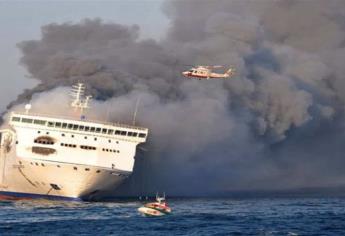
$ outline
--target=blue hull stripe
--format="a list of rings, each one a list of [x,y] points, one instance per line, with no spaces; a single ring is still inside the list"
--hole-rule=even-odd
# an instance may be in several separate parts
[[[51,195],[37,194],[28,193],[14,192],[0,191],[0,200],[2,196],[3,197],[8,197],[8,199],[12,199],[13,197],[13,200],[18,199],[23,199],[27,198],[34,199],[44,199],[55,200],[74,201],[81,201],[81,199],[79,198],[67,197]]]

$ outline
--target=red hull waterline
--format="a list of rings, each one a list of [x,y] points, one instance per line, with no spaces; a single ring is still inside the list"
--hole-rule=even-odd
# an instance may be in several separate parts
[[[25,197],[19,197],[6,195],[0,194],[0,201],[5,201],[12,200],[10,201],[19,200],[30,200],[33,198]]]
[[[28,200],[39,199],[54,200],[73,201],[81,201],[81,199],[79,198],[64,197],[51,195],[31,194],[29,193],[8,192],[6,192],[0,191],[0,201],[19,200]]]

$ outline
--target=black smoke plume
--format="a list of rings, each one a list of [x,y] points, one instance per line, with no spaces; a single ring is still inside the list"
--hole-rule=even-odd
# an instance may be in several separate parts
[[[138,26],[125,26],[112,23],[106,23],[99,19],[86,19],[78,23],[50,24],[42,27],[42,36],[40,40],[25,41],[18,44],[23,54],[21,61],[31,75],[41,82],[38,86],[21,94],[18,99],[9,105],[9,109],[30,99],[45,102],[47,96],[56,97],[57,87],[70,85],[78,81],[85,82],[104,111],[110,107],[108,119],[130,122],[136,99],[140,97],[138,123],[151,129],[149,141],[138,153],[135,173],[122,192],[129,194],[139,194],[145,192],[165,191],[171,194],[198,195],[241,190],[282,190],[309,187],[341,186],[345,184],[344,106],[345,100],[345,1],[325,0],[305,1],[290,0],[264,1],[193,0],[179,1],[167,1],[162,8],[172,23],[164,40],[139,39],[140,30]],[[228,80],[197,81],[183,78],[180,73],[188,68],[187,64],[233,66],[237,68],[236,76]]]

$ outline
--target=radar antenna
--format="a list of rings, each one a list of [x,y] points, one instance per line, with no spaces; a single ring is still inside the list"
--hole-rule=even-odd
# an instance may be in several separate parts
[[[83,110],[86,109],[90,108],[89,103],[89,102],[92,97],[93,96],[84,96],[85,90],[85,86],[83,83],[79,83],[77,84],[72,86],[71,94],[70,94],[73,99],[73,100],[71,103],[71,107],[75,108],[76,112],[78,110],[80,110],[81,115],[83,115]]]
[[[140,101],[140,97],[139,97],[136,102],[135,109],[133,116],[133,122],[132,122],[134,126],[136,124],[136,120],[138,108]]]

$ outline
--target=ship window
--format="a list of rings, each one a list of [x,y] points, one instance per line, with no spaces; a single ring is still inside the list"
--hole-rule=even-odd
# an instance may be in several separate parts
[[[102,128],[96,128],[96,133],[100,133],[101,129]]]
[[[119,144],[119,141],[116,141],[116,144]]]
[[[132,136],[133,133],[132,132],[128,132],[127,134],[128,136]]]
[[[65,134],[63,133],[60,135],[65,136]]]
[[[89,168],[85,168],[85,171],[90,171],[90,169]]]
[[[108,131],[109,136],[110,134],[111,136],[114,132],[114,130],[110,129]]]
[[[84,130],[84,126],[79,126],[79,130],[82,131]]]
[[[95,127],[91,127],[90,131],[93,132],[95,132]]]
[[[135,132],[134,131],[132,136],[134,137],[137,137],[137,133]]]
[[[102,171],[98,170],[97,169],[96,173],[100,173]]]
[[[43,125],[47,124],[46,123],[46,121],[42,120],[34,120],[34,124]]]
[[[146,136],[146,134],[144,133],[139,133],[139,137],[141,138],[145,138]]]
[[[54,122],[48,122],[48,127],[54,127]]]
[[[61,128],[62,123],[60,122],[56,122],[55,127],[60,128]]]
[[[72,129],[73,128],[73,124],[68,124],[68,129]]]
[[[124,131],[121,131],[121,135],[126,136],[126,133],[128,132]]]
[[[72,138],[74,138],[74,135],[71,135]]]
[[[107,133],[107,129],[102,129],[102,133],[105,134]]]
[[[60,165],[57,165],[58,168],[60,168]]]
[[[85,127],[85,131],[89,131],[90,129],[90,127],[86,126]]]
[[[117,149],[117,153],[120,153],[119,149],[118,151]]]
[[[16,121],[19,122],[20,121],[20,117],[12,117],[12,121]]]
[[[121,131],[120,130],[116,130],[115,133],[115,135],[120,135],[121,133]]]
[[[108,140],[109,143],[111,143],[111,140]]]
[[[33,119],[23,118],[22,117],[22,122],[27,123],[32,123],[33,121]]]
[[[38,134],[42,132],[40,131],[37,132]]]
[[[67,128],[67,123],[63,123],[62,126],[63,129]]]
[[[41,165],[43,168],[45,166],[42,162]]]
[[[87,136],[85,136],[84,139],[87,139]]]
[[[75,170],[77,170],[77,167],[72,168]]]
[[[97,141],[97,138],[94,138],[95,141]]]
[[[78,129],[78,125],[73,125],[73,130],[77,130]]]

